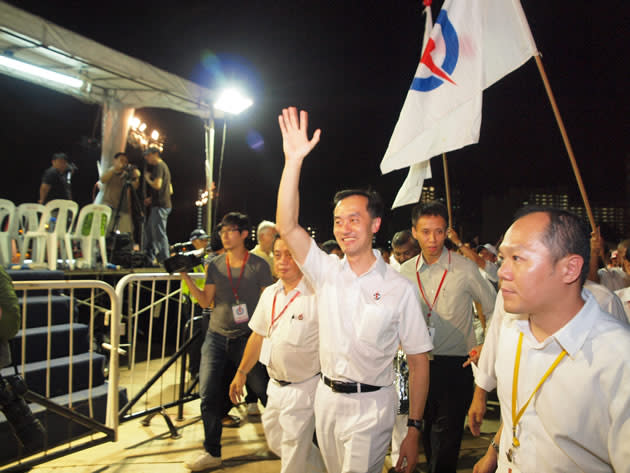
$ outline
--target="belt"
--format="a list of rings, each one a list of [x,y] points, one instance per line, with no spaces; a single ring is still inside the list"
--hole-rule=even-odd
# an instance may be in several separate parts
[[[381,386],[376,386],[365,384],[350,382],[345,382],[333,380],[323,375],[322,374],[322,379],[325,385],[329,386],[333,392],[342,393],[353,393],[372,392],[381,389]]]
[[[292,384],[292,382],[280,380],[273,378],[272,379],[281,386],[286,386]]]

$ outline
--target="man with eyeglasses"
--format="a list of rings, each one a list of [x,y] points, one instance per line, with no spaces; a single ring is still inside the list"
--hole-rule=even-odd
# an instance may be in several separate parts
[[[229,363],[236,367],[240,362],[251,331],[248,322],[257,304],[262,290],[273,283],[270,268],[265,260],[248,252],[244,243],[249,234],[249,218],[245,215],[235,211],[224,216],[219,227],[219,232],[225,252],[210,261],[207,268],[206,282],[203,289],[198,288],[187,273],[182,273],[182,278],[201,307],[208,307],[214,300],[214,307],[201,352],[200,377],[201,416],[204,424],[204,453],[184,464],[191,471],[200,471],[221,465],[221,444],[223,400],[226,395],[225,366]],[[257,363],[247,375],[247,384],[258,396],[262,403],[266,405],[268,376],[263,365]]]

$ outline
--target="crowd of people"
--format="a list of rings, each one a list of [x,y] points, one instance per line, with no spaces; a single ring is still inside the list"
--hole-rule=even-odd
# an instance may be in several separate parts
[[[392,235],[391,251],[372,247],[385,210],[377,192],[358,189],[341,190],[334,196],[334,239],[318,245],[299,223],[299,183],[303,161],[320,142],[320,129],[309,138],[307,113],[288,107],[279,118],[285,160],[278,192],[276,222],[264,221],[257,226],[257,247],[247,251],[250,222],[246,214],[234,211],[224,215],[217,230],[223,248],[196,270],[205,272],[205,281],[196,284],[185,271],[181,275],[192,302],[198,305],[207,327],[197,360],[204,436],[203,451],[185,463],[194,472],[222,465],[222,429],[230,419],[227,412],[247,394],[247,404],[265,406],[261,419],[269,449],[280,457],[282,472],[381,472],[389,450],[395,471],[414,472],[422,443],[429,473],[456,472],[466,416],[472,434],[479,436],[488,392],[496,389],[501,408],[501,425],[484,455],[474,467],[474,472],[613,472],[630,471],[630,327],[630,240],[625,240],[609,255],[598,230],[591,232],[580,218],[565,210],[542,207],[521,208],[498,244],[467,245],[450,225],[446,206],[436,201],[413,206],[409,227]],[[149,208],[145,238],[148,253],[160,263],[169,255],[166,228],[172,190],[169,171],[156,148],[145,152],[145,203]],[[130,203],[120,192],[140,187],[141,173],[127,166],[125,155],[119,153],[101,181],[112,185],[105,193],[107,204],[120,210],[115,226],[127,231],[133,223],[126,213]],[[64,172],[67,157],[55,154],[51,169],[45,173],[40,194],[43,202],[64,187],[51,175]],[[200,248],[207,245],[208,235],[197,229],[190,238]]]
[[[261,420],[269,448],[281,458],[281,471],[380,472],[389,450],[395,471],[415,471],[421,441],[429,472],[456,472],[466,416],[472,433],[479,436],[488,392],[496,388],[501,408],[501,427],[474,469],[478,473],[494,471],[630,471],[630,448],[625,441],[630,433],[630,335],[627,292],[630,283],[626,241],[622,242],[608,262],[599,231],[590,232],[581,219],[568,211],[542,207],[522,208],[498,244],[467,245],[449,224],[447,210],[441,202],[418,204],[411,210],[410,227],[393,234],[391,253],[373,248],[374,235],[379,231],[385,206],[376,192],[357,189],[340,191],[334,198],[334,239],[318,245],[299,224],[299,182],[303,161],[321,139],[317,129],[309,139],[306,113],[289,107],[279,118],[285,161],[278,192],[276,222],[260,222],[256,252],[245,250],[250,226],[246,216],[235,212],[225,215],[218,229],[225,252],[208,260],[204,287],[197,287],[186,273],[181,276],[201,307],[213,307],[201,354],[201,408],[205,435],[204,450],[185,464],[193,472],[221,466],[222,420],[230,403],[239,403],[246,392],[254,392],[265,407]]]

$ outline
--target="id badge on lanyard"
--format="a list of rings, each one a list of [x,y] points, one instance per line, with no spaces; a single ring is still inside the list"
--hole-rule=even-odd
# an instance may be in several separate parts
[[[238,324],[244,323],[248,321],[249,319],[247,308],[247,306],[245,303],[243,303],[232,305],[232,310],[234,322]]]
[[[236,324],[246,323],[249,319],[249,317],[246,303],[240,303],[238,295],[238,288],[244,273],[247,261],[249,256],[249,252],[246,252],[241,266],[241,270],[239,276],[236,286],[233,286],[231,269],[228,255],[226,255],[226,263],[228,276],[233,294],[235,298],[235,302],[232,306],[233,319]]]

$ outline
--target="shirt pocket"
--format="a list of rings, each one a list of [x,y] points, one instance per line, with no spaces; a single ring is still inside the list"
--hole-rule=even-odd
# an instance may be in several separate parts
[[[389,339],[394,331],[392,325],[393,310],[385,305],[375,304],[367,304],[363,306],[357,326],[357,334],[359,339],[363,342],[373,347],[383,351],[388,343]]]

